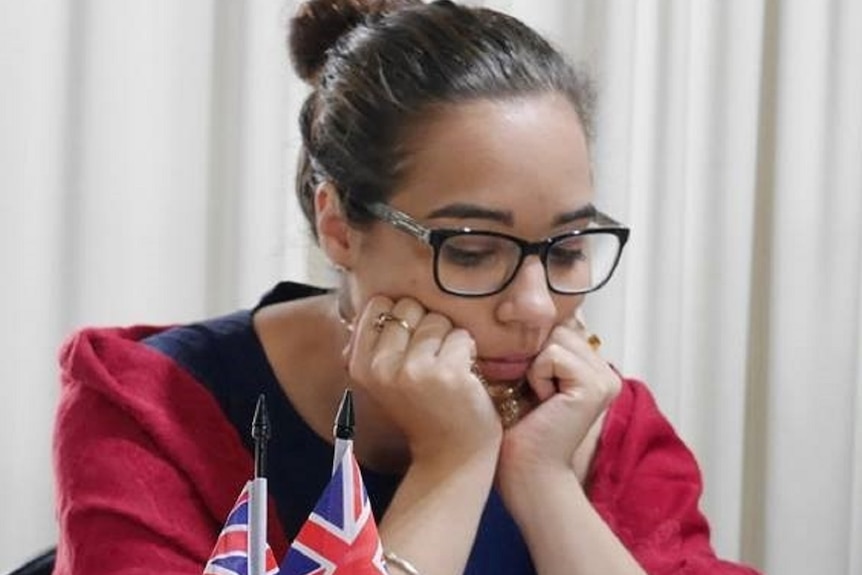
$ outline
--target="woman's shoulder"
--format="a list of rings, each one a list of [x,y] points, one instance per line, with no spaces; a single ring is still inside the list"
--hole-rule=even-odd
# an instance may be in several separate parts
[[[687,474],[697,475],[699,471],[690,450],[679,436],[671,423],[661,410],[651,390],[643,381],[633,378],[624,378],[620,392],[608,409],[599,443],[597,465],[603,473],[620,477],[637,468],[643,471],[654,463],[666,471],[672,469],[685,469]]]
[[[162,332],[170,330],[172,326],[135,325],[120,327],[86,327],[78,330],[68,337],[61,347],[59,357],[62,379],[64,386],[82,383],[95,385],[118,373],[139,366],[149,368],[158,358],[150,349],[142,345],[143,341]]]
[[[260,360],[259,346],[252,322],[254,312],[266,306],[323,293],[323,289],[291,282],[281,282],[265,294],[253,309],[244,309],[210,318],[181,324],[161,325],[146,324],[118,327],[86,327],[78,330],[65,341],[60,350],[59,360],[64,381],[72,382],[84,379],[95,384],[109,376],[131,375],[140,370],[159,375],[170,365],[182,367],[198,380],[209,380],[220,367],[236,361],[240,363]]]
[[[116,327],[85,327],[74,332],[62,345],[59,356],[59,361],[64,382],[87,381],[95,384],[107,378],[132,375],[141,370],[158,375],[168,363],[182,363],[182,358],[204,353],[214,353],[220,342],[238,337],[250,324],[250,314],[245,311],[203,321],[179,325],[151,325],[147,324]]]
[[[178,542],[174,549],[186,551],[201,565],[210,549],[218,526],[213,518],[225,518],[239,489],[252,472],[252,459],[239,434],[209,388],[173,357],[152,343],[172,345],[215,358],[218,346],[201,344],[203,337],[217,338],[238,320],[217,318],[194,324],[171,326],[144,326],[81,329],[64,345],[61,357],[62,386],[55,419],[54,450],[59,512],[65,542],[71,537],[91,543],[88,533],[70,528],[76,518],[86,516],[89,526],[111,530],[111,537],[128,537],[154,545],[167,540]],[[169,521],[166,517],[182,517],[182,521]]]
[[[638,378],[622,376],[622,384],[619,393],[609,406],[605,424],[605,432],[618,431],[629,428],[633,425],[640,425],[646,423],[668,423],[664,415],[663,415],[652,391],[644,381]]]

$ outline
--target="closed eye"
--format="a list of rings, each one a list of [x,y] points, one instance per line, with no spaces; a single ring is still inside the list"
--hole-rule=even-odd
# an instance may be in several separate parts
[[[479,248],[469,248],[446,244],[444,244],[441,250],[440,257],[444,258],[447,263],[463,267],[477,267],[486,263],[498,254],[498,250],[491,248],[477,249]]]
[[[548,254],[548,263],[557,266],[565,266],[569,267],[588,260],[588,255],[585,249],[585,245],[582,240],[570,240],[552,246]]]

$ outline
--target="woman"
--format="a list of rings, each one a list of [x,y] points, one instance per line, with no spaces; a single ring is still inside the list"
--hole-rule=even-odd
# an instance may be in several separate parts
[[[271,411],[269,540],[279,558],[320,494],[330,471],[332,414],[345,387],[353,388],[358,416],[355,446],[386,550],[402,559],[390,562],[391,573],[747,573],[751,570],[717,560],[710,546],[706,521],[696,507],[701,487],[696,463],[657,409],[644,385],[621,377],[606,363],[577,315],[586,295],[609,280],[627,238],[627,230],[594,207],[588,144],[590,89],[555,50],[522,23],[493,11],[440,2],[339,0],[307,2],[292,22],[291,51],[297,72],[314,86],[300,117],[304,143],[296,192],[325,256],[341,271],[342,286],[330,292],[296,284],[280,284],[253,310],[184,327],[83,331],[63,351],[64,387],[56,443],[61,534],[57,573],[200,572],[234,497],[252,471],[248,427],[257,394],[267,393]]]

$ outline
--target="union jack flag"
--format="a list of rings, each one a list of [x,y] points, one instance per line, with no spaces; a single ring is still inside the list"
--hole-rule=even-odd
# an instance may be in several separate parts
[[[358,465],[353,455],[352,442],[347,447],[337,468],[314,509],[291,545],[281,567],[281,575],[386,575],[382,553],[382,547],[368,497],[366,493]]]
[[[248,567],[249,543],[249,486],[252,482],[247,482],[232,509],[219,536],[210,558],[203,571],[203,575],[249,575]],[[279,571],[278,566],[271,549],[267,543],[266,550],[266,575],[277,575]]]

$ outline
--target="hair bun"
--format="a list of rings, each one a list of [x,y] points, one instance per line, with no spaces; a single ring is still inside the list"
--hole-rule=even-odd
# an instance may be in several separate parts
[[[327,50],[351,30],[363,23],[368,16],[395,11],[407,5],[422,3],[415,0],[309,0],[300,6],[295,16],[291,19],[289,35],[289,52],[295,70],[302,79],[313,84],[318,73],[325,63]]]

